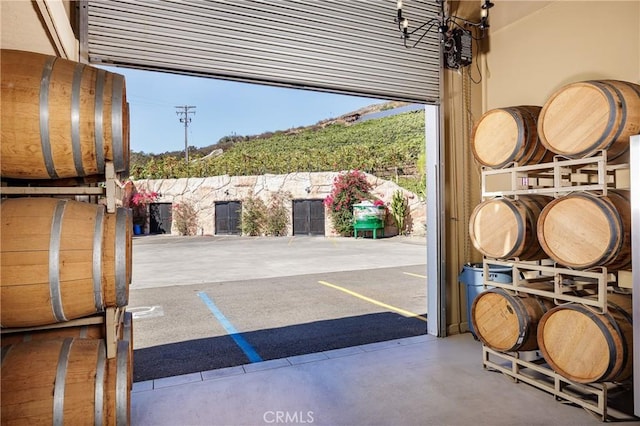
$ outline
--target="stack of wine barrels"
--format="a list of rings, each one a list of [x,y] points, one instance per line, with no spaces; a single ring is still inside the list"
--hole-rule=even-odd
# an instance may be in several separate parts
[[[2,306],[0,311],[1,339],[1,410],[3,423],[103,424],[124,425],[129,423],[133,332],[131,314],[126,312],[131,279],[132,217],[130,210],[120,207],[108,212],[103,204],[76,200],[73,196],[61,197],[54,191],[31,191],[31,196],[10,197],[3,194],[0,204],[0,287]],[[87,182],[105,182],[107,164],[112,164],[119,176],[127,176],[129,164],[129,115],[123,76],[83,64],[37,53],[2,49],[0,61],[2,132],[0,174],[4,185],[18,183],[32,187],[78,186]],[[115,320],[110,322],[107,310],[115,311]],[[120,334],[109,342],[110,329]],[[64,193],[74,193],[73,188],[67,188]]]
[[[476,206],[471,215],[469,225],[471,242],[485,257],[493,259],[506,259],[539,260],[546,256],[537,238],[537,219],[552,197],[533,194],[516,198],[498,197],[486,200]],[[522,105],[493,109],[482,115],[474,127],[472,137],[472,151],[477,161],[486,167],[496,169],[519,165],[544,163],[552,160],[554,154],[542,144],[538,134],[538,120],[542,106]],[[478,338],[487,346],[500,352],[537,350],[536,327],[543,314],[552,308],[553,304],[539,297],[515,292],[501,288],[494,288],[477,295],[471,307],[472,322]]]
[[[498,197],[482,201],[472,212],[469,228],[471,242],[486,258],[513,261],[530,261],[550,259],[560,267],[582,270],[604,267],[611,272],[631,268],[631,225],[630,194],[628,190],[612,189],[605,191],[570,191],[569,187],[565,193],[550,197],[535,194],[535,189],[516,197]],[[501,352],[538,350],[552,369],[567,379],[582,383],[624,381],[632,376],[632,323],[631,294],[607,293],[607,309],[604,313],[583,303],[568,303],[556,306],[553,300],[553,283],[536,283],[538,291],[547,286],[549,298],[495,287],[479,294],[473,302],[471,313],[473,325],[480,340],[488,347]],[[618,164],[628,161],[629,137],[640,132],[640,85],[614,80],[574,82],[558,89],[542,107],[526,106],[500,108],[486,112],[474,126],[472,150],[477,161],[488,168],[501,168],[548,162],[556,155],[569,159],[587,158],[604,152],[607,162]],[[586,299],[596,297],[584,292],[577,295]]]

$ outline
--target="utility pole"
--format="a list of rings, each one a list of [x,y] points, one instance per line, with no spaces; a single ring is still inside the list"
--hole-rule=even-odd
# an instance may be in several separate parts
[[[179,121],[184,124],[184,132],[185,154],[185,160],[188,164],[189,160],[188,147],[188,138],[187,134],[188,126],[191,121],[189,114],[195,114],[195,106],[182,105],[184,106],[175,106],[175,108],[179,110],[175,112],[180,117]]]

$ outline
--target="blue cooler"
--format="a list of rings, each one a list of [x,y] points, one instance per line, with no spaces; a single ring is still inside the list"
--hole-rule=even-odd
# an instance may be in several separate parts
[[[470,331],[477,340],[477,336],[473,327],[471,312],[473,302],[476,297],[485,290],[484,285],[484,271],[482,263],[472,264],[468,263],[463,266],[463,268],[457,280],[466,285],[467,303],[467,318]],[[489,274],[488,281],[492,281],[500,283],[512,283],[512,268],[498,265],[489,265]]]

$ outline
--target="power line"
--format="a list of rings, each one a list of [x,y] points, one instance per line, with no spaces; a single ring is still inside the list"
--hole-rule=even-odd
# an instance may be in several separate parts
[[[175,106],[175,108],[179,110],[175,112],[180,117],[179,121],[184,124],[184,132],[185,154],[185,160],[188,164],[189,161],[188,146],[188,134],[187,132],[189,123],[191,122],[191,117],[190,119],[189,114],[195,114],[195,110],[196,106],[182,105],[184,106]]]

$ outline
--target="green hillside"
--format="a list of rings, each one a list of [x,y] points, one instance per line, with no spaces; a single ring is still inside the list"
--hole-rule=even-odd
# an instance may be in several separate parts
[[[206,148],[190,149],[190,163],[186,164],[183,152],[167,153],[159,155],[146,155],[142,153],[131,153],[131,176],[137,179],[149,179],[238,175],[282,174],[297,172],[335,171],[357,169],[382,177],[392,179],[408,189],[422,194],[424,186],[423,167],[419,167],[418,163],[424,163],[424,114],[420,112],[410,112],[373,120],[352,123],[345,119],[328,120],[313,126],[248,137],[235,136],[222,138],[217,144]],[[212,153],[205,157],[204,153]]]

